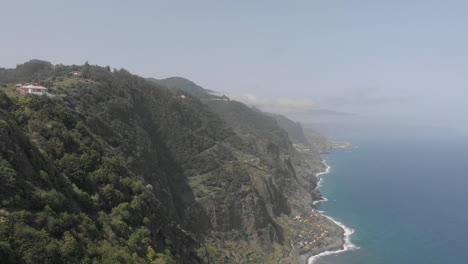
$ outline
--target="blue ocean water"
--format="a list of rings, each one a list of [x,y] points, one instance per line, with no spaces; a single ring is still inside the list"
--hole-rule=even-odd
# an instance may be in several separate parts
[[[454,263],[468,263],[468,142],[463,139],[426,140],[373,140],[353,142],[359,147],[354,149],[337,149],[323,156],[331,168],[330,174],[323,175],[324,180],[320,190],[329,200],[318,205],[318,209],[356,231],[351,237],[351,242],[361,248],[355,250],[320,258],[315,263],[377,264]]]

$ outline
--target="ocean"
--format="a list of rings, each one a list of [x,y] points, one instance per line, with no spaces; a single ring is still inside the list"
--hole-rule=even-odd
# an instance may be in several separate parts
[[[468,141],[454,138],[446,139],[439,137],[432,140],[426,136],[424,139],[384,139],[357,140],[352,142],[359,147],[352,149],[336,149],[322,156],[331,168],[328,174],[321,175],[323,179],[320,189],[322,193],[328,200],[318,204],[317,209],[355,231],[350,237],[352,250],[318,258],[313,263],[358,264],[415,264],[468,263]]]

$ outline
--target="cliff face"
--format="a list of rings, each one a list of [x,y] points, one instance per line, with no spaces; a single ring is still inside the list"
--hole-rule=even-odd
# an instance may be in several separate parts
[[[225,97],[219,97],[208,91],[201,93],[198,85],[198,89],[188,89],[195,95],[219,115],[241,140],[235,144],[245,153],[252,156],[243,159],[244,166],[262,171],[260,177],[255,173],[250,172],[254,189],[265,200],[269,216],[282,232],[285,241],[281,245],[282,250],[269,251],[271,259],[266,258],[262,261],[276,263],[280,262],[289,263],[303,262],[307,259],[301,254],[310,251],[320,251],[327,242],[321,241],[310,242],[318,231],[316,227],[327,227],[331,235],[328,243],[339,246],[342,242],[341,237],[343,231],[318,213],[311,214],[312,202],[321,199],[321,193],[316,189],[318,181],[316,173],[326,170],[319,153],[326,149],[327,141],[322,137],[317,137],[318,141],[309,141],[316,138],[308,138],[305,131],[300,124],[290,120],[285,117],[262,112],[248,107],[240,102],[232,101]],[[305,216],[305,220],[291,221],[291,217],[299,220],[298,216]],[[303,233],[309,230],[309,236]],[[172,83],[176,89],[177,83]],[[228,254],[235,258],[235,254]],[[243,261],[241,257],[236,261]]]
[[[13,87],[4,88],[0,95],[1,206],[0,213],[0,252],[14,263],[38,263],[67,261],[71,263],[153,263],[260,263],[296,262],[299,255],[296,246],[301,230],[314,230],[313,223],[333,226],[319,216],[306,224],[292,221],[293,215],[310,214],[310,204],[320,196],[314,189],[317,182],[314,174],[323,168],[315,151],[304,152],[296,149],[285,131],[279,127],[275,119],[240,103],[211,96],[201,88],[192,94],[177,88],[177,80],[169,88],[151,82],[122,70],[111,72],[109,68],[87,65],[82,66],[42,65],[36,61],[31,65],[27,64],[0,72],[0,82],[14,82],[38,80],[49,86],[54,97],[28,95],[17,97]],[[68,78],[66,72],[80,69],[82,77]]]

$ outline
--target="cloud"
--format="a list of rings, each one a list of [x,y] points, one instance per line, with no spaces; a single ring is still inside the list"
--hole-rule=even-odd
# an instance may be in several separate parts
[[[282,97],[271,98],[265,97],[260,97],[253,94],[228,94],[227,96],[232,99],[242,102],[250,106],[258,108],[263,111],[267,112],[283,114],[299,114],[308,112],[316,108],[316,104],[310,100],[306,99],[302,99]]]
[[[348,97],[335,97],[327,98],[325,103],[335,106],[359,105],[363,106],[368,105],[377,105],[397,102],[401,102],[405,101],[406,98],[402,97],[386,97],[382,96],[380,97],[354,96]]]
[[[348,106],[369,106],[386,104],[395,103],[405,102],[408,98],[403,96],[379,95],[382,91],[377,89],[369,88],[362,88],[358,89],[353,89],[342,95],[333,97],[327,98],[322,102],[329,106],[335,107]]]

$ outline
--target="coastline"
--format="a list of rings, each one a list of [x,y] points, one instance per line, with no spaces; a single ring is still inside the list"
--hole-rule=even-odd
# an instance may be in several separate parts
[[[317,248],[301,256],[301,260],[308,264],[312,264],[321,257],[329,255],[341,253],[350,250],[354,250],[360,248],[352,243],[351,242],[351,236],[354,232],[354,230],[346,226],[342,223],[336,220],[329,216],[325,215],[323,211],[319,211],[320,214],[341,228],[343,231],[342,237],[338,240],[331,244],[323,247]],[[326,162],[326,160],[321,161],[326,167],[325,171],[317,173],[315,177],[320,177],[320,178],[316,188],[320,188],[323,182],[323,178],[320,176],[330,173],[331,168]],[[313,202],[314,206],[321,202],[328,201],[328,199],[322,196],[321,199]]]
[[[323,178],[319,176],[324,175],[330,173],[331,168],[326,162],[326,160],[323,160],[322,162],[326,167],[325,171],[317,173],[316,176],[316,177],[320,177],[316,187],[317,189],[321,187],[323,182]],[[313,201],[313,205],[315,205],[319,203],[324,201],[328,201],[329,200],[325,197],[321,196],[321,198],[319,200]]]

